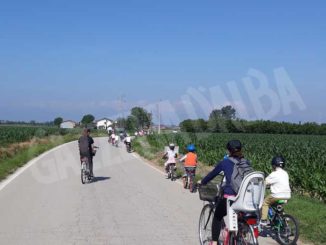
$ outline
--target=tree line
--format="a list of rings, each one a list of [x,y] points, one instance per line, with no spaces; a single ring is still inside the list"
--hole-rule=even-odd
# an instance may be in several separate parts
[[[116,122],[114,122],[114,126],[117,127],[126,129],[128,131],[144,130],[148,130],[150,127],[152,123],[152,117],[151,113],[149,113],[144,109],[140,107],[133,107],[130,112],[131,113],[127,117],[123,117],[117,118]],[[81,122],[81,126],[86,126],[91,124],[94,122],[95,118],[92,114],[87,114],[82,117]],[[64,120],[60,117],[56,117],[58,118],[55,118],[53,124],[57,126],[61,126],[60,125],[63,121]]]
[[[236,118],[236,110],[231,106],[225,106],[220,109],[216,109],[211,112],[209,116],[208,120],[200,119],[193,120],[189,119],[182,121],[179,125],[181,131],[186,132],[201,132],[224,133],[251,133],[274,134],[298,134],[321,135],[326,135],[326,124],[318,124],[314,122],[300,123],[279,122],[267,120],[263,120],[249,121],[242,119]]]

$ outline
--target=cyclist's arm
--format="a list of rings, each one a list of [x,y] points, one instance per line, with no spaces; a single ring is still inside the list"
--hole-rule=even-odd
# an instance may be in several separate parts
[[[185,160],[187,157],[187,155],[183,156],[180,160],[180,162],[186,161]]]
[[[162,159],[165,159],[167,157],[168,153],[167,152],[163,154],[165,155],[162,156]]]
[[[201,180],[201,184],[205,185],[218,175],[223,169],[222,170],[223,162],[223,161],[219,163],[208,175]]]

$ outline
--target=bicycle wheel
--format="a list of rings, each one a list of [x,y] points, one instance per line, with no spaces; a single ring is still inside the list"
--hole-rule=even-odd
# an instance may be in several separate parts
[[[85,184],[87,180],[86,171],[86,163],[84,162],[82,162],[81,166],[82,164],[81,171],[81,180],[82,184]]]
[[[258,242],[254,234],[254,232],[253,227],[249,225],[245,222],[239,222],[238,225],[238,231],[236,237],[236,244],[245,245],[258,245]]]
[[[285,245],[292,245],[296,244],[297,241],[299,236],[299,230],[298,223],[294,217],[290,215],[286,214],[282,215],[284,216],[279,216],[279,223],[277,226],[277,240],[280,244]]]
[[[235,233],[233,232],[229,232],[228,235],[227,239],[228,239],[226,244],[225,241],[222,243],[219,244],[237,245],[237,237]]]
[[[190,192],[191,192],[195,191],[193,189],[193,178],[194,180],[193,176],[190,176],[189,179],[189,184],[188,184]]]
[[[230,238],[229,236],[230,234],[227,229],[223,218],[221,222],[221,227],[218,243],[220,245],[229,244],[229,238]]]
[[[175,179],[175,175],[174,166],[172,165],[170,165],[171,181],[174,181]]]
[[[183,178],[183,185],[184,189],[187,189],[188,183],[188,178],[189,177],[185,176]]]
[[[203,208],[200,215],[199,222],[199,240],[201,245],[208,245],[212,240],[212,223],[214,215],[214,209],[212,204],[206,204]]]

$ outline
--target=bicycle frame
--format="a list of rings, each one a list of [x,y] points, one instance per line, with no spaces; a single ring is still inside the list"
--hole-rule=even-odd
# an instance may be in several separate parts
[[[197,167],[185,167],[186,177],[185,175],[183,180],[184,182],[184,188],[187,188],[191,190],[189,191],[193,191],[194,185],[193,181],[195,176],[196,168]]]

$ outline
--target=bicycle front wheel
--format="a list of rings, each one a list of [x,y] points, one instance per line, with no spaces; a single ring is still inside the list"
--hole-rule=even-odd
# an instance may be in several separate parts
[[[285,215],[279,217],[279,223],[277,229],[277,240],[280,244],[285,245],[292,245],[296,244],[297,241],[299,236],[299,230],[298,223],[294,217],[290,215],[286,214],[283,214]]]
[[[214,209],[212,204],[206,204],[203,208],[200,215],[199,222],[199,236],[200,244],[203,245],[208,245],[212,240],[212,223],[214,215]]]

